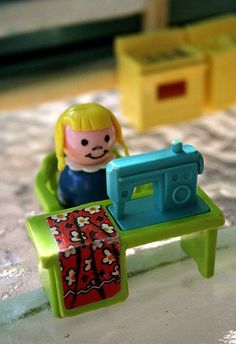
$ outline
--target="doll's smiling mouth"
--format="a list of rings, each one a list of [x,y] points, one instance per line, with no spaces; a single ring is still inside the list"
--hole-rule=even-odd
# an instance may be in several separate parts
[[[97,156],[94,156],[90,153],[84,156],[87,157],[94,160],[99,159],[105,156],[109,151],[108,150],[104,150],[104,151],[101,155]]]

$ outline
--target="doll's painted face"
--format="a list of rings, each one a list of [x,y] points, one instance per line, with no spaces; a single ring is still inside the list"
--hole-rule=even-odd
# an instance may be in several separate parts
[[[81,165],[94,165],[111,160],[112,148],[114,147],[116,140],[116,136],[114,127],[112,126],[100,130],[92,131],[78,131],[70,129],[69,124],[65,128],[65,144],[64,151],[67,157],[71,160]]]

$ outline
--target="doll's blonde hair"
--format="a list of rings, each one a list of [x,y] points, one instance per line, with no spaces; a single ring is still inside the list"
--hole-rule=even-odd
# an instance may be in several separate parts
[[[94,103],[87,103],[85,104],[77,104],[72,106],[65,111],[60,116],[57,121],[55,129],[55,144],[56,154],[58,162],[58,170],[61,171],[65,168],[64,143],[65,141],[65,126],[69,125],[70,129],[74,130],[83,131],[90,131],[101,130],[110,126],[113,125],[115,129],[116,136],[116,140],[123,148],[126,156],[128,154],[128,149],[124,141],[120,125],[113,113],[104,107],[98,104]]]

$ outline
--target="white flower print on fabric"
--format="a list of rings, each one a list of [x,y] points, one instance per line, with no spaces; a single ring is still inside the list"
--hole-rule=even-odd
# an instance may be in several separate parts
[[[76,250],[74,246],[70,245],[70,247],[69,245],[64,253],[64,255],[67,259],[68,258],[72,255],[75,255],[76,254]]]
[[[106,250],[105,248],[104,253],[106,257],[103,258],[103,262],[104,264],[108,264],[111,265],[115,260],[115,259],[112,253],[107,249]]]
[[[67,281],[68,286],[71,286],[74,282],[75,284],[75,271],[72,269],[70,269],[68,273],[68,276],[65,278]]]
[[[82,227],[85,225],[90,224],[89,219],[89,217],[85,217],[81,216],[76,219],[79,226]]]
[[[64,267],[61,262],[60,260],[60,271],[63,272],[64,268]]]
[[[60,233],[59,229],[57,228],[59,227],[54,226],[52,227],[50,227],[51,233],[54,235],[59,235]]]
[[[105,223],[104,222],[101,226],[101,227],[106,233],[110,234],[114,232],[114,227],[109,225]]]
[[[120,272],[118,264],[117,266],[116,264],[113,270],[113,272],[111,272],[111,275],[116,276],[120,275]]]
[[[92,245],[92,250],[94,251],[99,248],[102,248],[103,246],[103,242],[98,240],[96,242],[95,240],[93,244]]]
[[[91,206],[84,209],[84,210],[90,213],[90,214],[94,214],[100,212],[101,206],[99,205],[93,205]]]
[[[81,239],[86,240],[86,234],[85,236],[84,232],[82,232],[78,233],[77,231],[73,231],[70,233],[71,237],[71,241],[73,242],[77,242],[83,240]]]
[[[84,270],[87,271],[91,270],[91,266],[92,260],[91,258],[89,259],[85,259],[85,266]]]
[[[66,213],[58,213],[60,214],[51,215],[50,217],[51,219],[56,221],[57,222],[66,221],[67,219],[68,214]]]

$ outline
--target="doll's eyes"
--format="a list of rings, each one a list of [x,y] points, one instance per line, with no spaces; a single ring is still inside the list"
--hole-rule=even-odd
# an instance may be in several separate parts
[[[81,142],[82,145],[84,146],[88,145],[88,140],[86,139],[82,139]]]
[[[106,142],[109,142],[110,140],[110,136],[108,135],[107,134],[104,138],[105,143]]]

